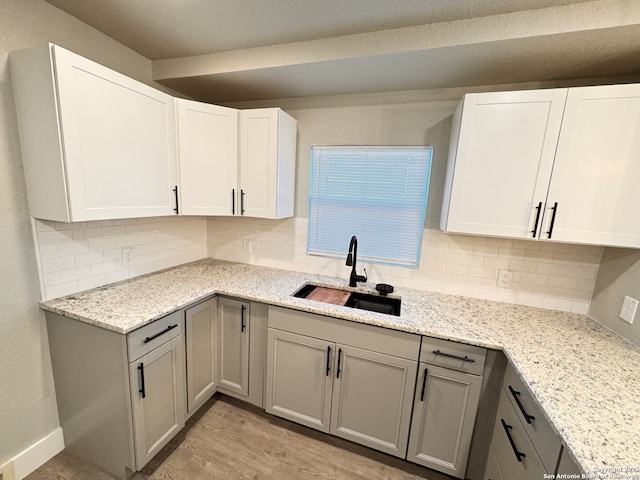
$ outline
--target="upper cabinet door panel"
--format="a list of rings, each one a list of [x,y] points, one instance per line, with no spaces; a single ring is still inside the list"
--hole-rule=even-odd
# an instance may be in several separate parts
[[[23,156],[32,215],[37,218],[64,221],[76,221],[169,215],[175,214],[173,188],[177,182],[175,142],[175,113],[173,97],[54,45],[12,53],[12,71],[15,83],[20,85],[15,91]]]
[[[174,200],[171,189],[176,184],[175,125],[174,103],[172,97],[58,47],[54,47],[60,116],[64,141],[70,203],[73,220],[83,220],[164,215],[174,214]]]
[[[549,190],[548,207],[552,207],[557,201],[557,211],[552,233],[552,240],[620,246],[640,247],[640,217],[638,211],[640,197],[640,84],[576,88],[570,88],[553,173]]]
[[[451,178],[449,207],[443,219],[443,228],[449,232],[495,235],[530,239],[535,221],[536,208],[540,201],[544,204],[566,97],[566,89],[474,94],[465,95],[462,110],[454,120],[449,174]]]
[[[240,215],[263,218],[284,218],[293,216],[297,121],[279,108],[240,110],[240,154],[239,158],[240,180]]]
[[[236,209],[234,194],[238,184],[238,148],[237,144],[238,132],[238,111],[234,109],[187,100],[177,99],[178,119],[178,130],[181,200],[181,213],[189,215],[233,215]]]

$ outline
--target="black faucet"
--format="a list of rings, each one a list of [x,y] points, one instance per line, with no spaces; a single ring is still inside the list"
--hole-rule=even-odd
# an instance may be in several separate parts
[[[366,275],[359,275],[356,273],[357,251],[357,236],[352,236],[350,241],[348,254],[346,260],[346,265],[352,267],[349,283],[349,287],[356,287],[358,282],[366,282],[367,280],[366,269],[364,269]]]

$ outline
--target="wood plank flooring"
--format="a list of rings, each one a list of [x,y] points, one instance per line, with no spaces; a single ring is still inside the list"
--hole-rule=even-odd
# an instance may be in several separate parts
[[[452,477],[436,472],[272,416],[257,408],[227,396],[217,394],[187,422],[184,429],[140,472],[131,480],[178,480],[221,479],[336,480],[343,479],[366,480],[382,479],[389,480],[452,480]],[[112,476],[66,452],[62,452],[26,478],[26,480],[115,480]]]

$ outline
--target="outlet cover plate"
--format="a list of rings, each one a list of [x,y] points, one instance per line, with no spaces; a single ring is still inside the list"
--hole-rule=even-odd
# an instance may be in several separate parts
[[[509,270],[499,270],[497,282],[497,287],[502,288],[510,288],[512,283],[513,276],[513,272]]]
[[[632,324],[638,307],[638,300],[628,296],[625,296],[622,305],[619,317],[627,323]]]

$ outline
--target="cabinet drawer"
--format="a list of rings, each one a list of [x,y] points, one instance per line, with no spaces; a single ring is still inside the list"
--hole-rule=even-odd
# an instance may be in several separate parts
[[[555,467],[550,470],[545,469],[519,419],[519,413],[515,410],[505,392],[503,390],[498,408],[492,442],[492,447],[504,478],[511,480],[538,480],[544,478],[544,473],[554,473]]]
[[[150,352],[164,343],[182,334],[183,328],[183,323],[182,319],[183,311],[177,311],[140,328],[128,334],[127,338],[129,361],[133,361]]]
[[[561,449],[561,443],[560,439],[551,426],[540,407],[511,363],[509,363],[506,370],[503,385],[504,394],[508,397],[516,413],[547,471],[554,472]]]
[[[463,372],[478,375],[482,375],[486,354],[486,349],[480,347],[429,337],[423,337],[420,358],[420,362],[436,365]]]

